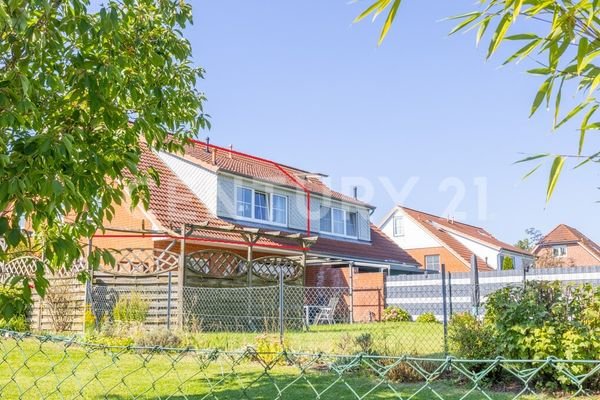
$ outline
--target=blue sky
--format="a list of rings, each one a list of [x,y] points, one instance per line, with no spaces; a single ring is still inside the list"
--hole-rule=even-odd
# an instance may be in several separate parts
[[[367,2],[349,3],[343,0],[263,1],[194,0],[194,24],[184,32],[193,45],[194,61],[206,69],[206,79],[198,85],[207,95],[206,111],[212,116],[211,141],[298,167],[328,174],[330,185],[349,194],[351,182],[370,182],[360,190],[361,197],[378,207],[372,219],[377,223],[398,200],[408,206],[442,215],[448,213],[465,222],[485,227],[497,237],[511,243],[524,236],[524,230],[532,226],[546,232],[559,223],[567,223],[600,241],[598,217],[600,210],[599,169],[596,165],[574,171],[567,168],[549,205],[544,204],[548,165],[526,181],[520,178],[536,165],[513,165],[524,153],[557,152],[576,153],[578,136],[573,125],[552,133],[550,113],[543,110],[531,120],[528,116],[531,102],[541,81],[525,73],[525,65],[501,67],[501,56],[486,62],[484,48],[476,49],[473,33],[446,36],[453,24],[441,18],[471,10],[473,2],[463,0],[405,1],[389,36],[381,47],[376,46],[380,23],[351,23]],[[597,134],[589,134],[589,152],[600,145]]]

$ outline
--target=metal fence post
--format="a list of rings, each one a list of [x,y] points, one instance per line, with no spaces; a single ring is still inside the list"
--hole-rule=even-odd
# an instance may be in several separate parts
[[[453,312],[453,304],[452,295],[453,297],[452,290],[452,275],[449,271],[448,274],[448,289],[449,307],[449,311],[450,319],[452,318]]]
[[[349,318],[350,324],[353,324],[354,320],[354,262],[350,262],[349,265],[349,275],[350,283],[349,287],[350,291],[350,320]]]
[[[167,322],[166,320],[167,325],[167,329],[170,330],[171,310],[171,302],[172,282],[172,272],[170,271],[168,272],[167,293]]]
[[[448,354],[447,331],[447,310],[446,287],[446,269],[445,264],[441,264],[442,282],[442,294],[443,316],[443,322],[444,344],[444,354],[446,355]]]
[[[284,341],[284,275],[283,268],[279,266],[279,327],[280,343],[283,347]]]
[[[183,224],[181,228],[180,251],[178,271],[178,280],[177,284],[178,288],[178,305],[177,309],[178,323],[178,327],[182,330],[184,323],[184,296],[185,274],[186,265],[185,258],[185,250],[186,224]]]

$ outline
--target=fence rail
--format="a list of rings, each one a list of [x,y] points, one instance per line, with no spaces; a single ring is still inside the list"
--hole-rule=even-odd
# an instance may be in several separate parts
[[[540,360],[509,360],[501,358],[490,360],[463,360],[450,357],[441,358],[395,357],[364,354],[334,355],[291,352],[264,352],[251,348],[240,351],[201,350],[188,348],[106,346],[81,342],[73,338],[29,335],[0,330],[0,398],[5,399],[106,399],[143,398],[294,399],[413,399],[498,398],[504,399],[537,398],[539,377],[544,376],[544,382],[567,391],[571,397],[590,395],[600,380],[600,361],[570,361],[551,358]]]

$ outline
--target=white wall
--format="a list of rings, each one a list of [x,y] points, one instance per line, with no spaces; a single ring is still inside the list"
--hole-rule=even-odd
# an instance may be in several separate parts
[[[402,249],[411,249],[437,247],[443,246],[436,239],[419,225],[401,209],[396,208],[394,213],[381,227],[382,231],[399,245]],[[393,221],[395,216],[403,216],[404,232],[404,236],[394,237],[394,223]]]
[[[457,240],[471,251],[484,260],[488,259],[487,260],[488,266],[494,269],[498,269],[498,259],[499,251],[491,247],[487,246],[475,241],[456,234],[452,232],[446,231],[450,235]]]

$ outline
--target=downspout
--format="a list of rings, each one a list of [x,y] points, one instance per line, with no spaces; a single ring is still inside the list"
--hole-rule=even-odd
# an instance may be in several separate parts
[[[214,149],[221,150],[230,154],[234,154],[270,164],[274,166],[278,169],[300,188],[303,190],[306,195],[307,203],[307,235],[310,236],[311,232],[310,207],[310,192],[299,180],[284,169],[277,162],[267,159],[240,152],[235,150],[218,146],[204,142],[194,139],[190,139],[191,142],[205,146],[208,148],[212,148]]]

